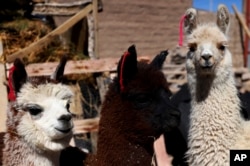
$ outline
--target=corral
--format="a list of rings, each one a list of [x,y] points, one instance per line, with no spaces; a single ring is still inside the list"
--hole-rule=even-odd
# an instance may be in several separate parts
[[[46,76],[50,75],[56,66],[59,59],[62,55],[67,54],[70,60],[68,62],[65,69],[65,74],[70,83],[74,84],[74,89],[78,97],[76,107],[83,109],[83,112],[78,112],[78,118],[89,119],[98,117],[99,113],[99,107],[104,97],[108,84],[116,73],[116,67],[120,56],[130,44],[135,44],[139,51],[139,59],[145,61],[150,61],[152,57],[162,50],[168,48],[170,52],[170,57],[164,64],[163,71],[167,78],[170,85],[170,89],[174,93],[178,92],[181,86],[187,82],[186,77],[186,72],[184,63],[187,50],[186,46],[182,47],[178,47],[179,30],[179,21],[183,13],[187,7],[191,6],[192,1],[176,1],[176,3],[171,3],[161,0],[157,3],[153,3],[149,0],[132,2],[128,0],[123,1],[107,0],[102,1],[103,6],[98,7],[97,0],[91,1],[84,1],[70,12],[65,17],[65,13],[60,16],[68,19],[55,27],[48,26],[39,20],[19,20],[19,27],[13,28],[13,22],[5,22],[1,24],[1,31],[0,36],[3,43],[3,53],[1,57],[0,71],[1,75],[0,82],[7,83],[8,77],[8,71],[11,66],[14,59],[21,56],[27,65],[26,68],[30,76]],[[234,70],[238,88],[242,93],[250,91],[250,74],[248,68],[243,67],[243,50],[241,46],[240,27],[237,16],[232,14],[232,20],[230,34],[230,49],[234,57]],[[5,85],[1,85],[0,92],[2,95],[0,115],[1,118],[0,129],[3,133],[5,129],[5,112],[7,109],[7,89]],[[65,47],[59,37],[74,25],[79,25],[83,30],[78,35],[73,33],[71,37],[72,41],[69,47]],[[215,14],[204,11],[200,11],[201,19],[213,19]],[[74,138],[90,138],[89,131],[86,131],[85,135],[77,134]],[[34,11],[43,11],[42,5],[38,3]],[[74,4],[72,1],[66,4]],[[97,131],[94,126],[93,131]],[[43,13],[35,13],[40,15]],[[72,32],[76,32],[74,28]],[[92,34],[91,38],[88,34]]]

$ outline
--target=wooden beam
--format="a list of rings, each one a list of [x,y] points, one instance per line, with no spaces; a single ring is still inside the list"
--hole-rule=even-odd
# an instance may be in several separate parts
[[[237,9],[238,8],[234,5],[232,5],[234,11],[237,17],[240,22],[240,23],[243,27],[244,30],[250,39],[250,32],[248,26],[247,26],[245,21],[244,20],[244,19]]]
[[[112,71],[116,70],[116,68],[118,60],[113,58],[105,58],[107,59],[103,59],[91,60],[92,59],[86,60],[72,61],[68,61],[64,72],[65,75],[75,74],[94,73],[101,72]],[[31,64],[26,67],[26,69],[29,75],[32,76],[37,76],[48,75],[52,74],[58,64],[58,62],[55,63]]]
[[[86,6],[86,7],[66,21],[60,26],[55,29],[51,32],[36,42],[31,44],[31,45],[16,52],[8,56],[7,57],[7,61],[8,63],[12,62],[17,58],[22,58],[33,52],[39,51],[40,50],[49,44],[52,40],[55,37],[63,33],[73,26],[75,24],[89,13],[93,9],[93,5],[91,4],[90,4]]]
[[[107,57],[109,58],[93,59],[83,60],[73,61],[71,60],[67,62],[64,73],[65,75],[90,73],[109,72],[115,72],[117,68],[118,60],[119,62],[120,57]],[[45,63],[35,63],[27,65],[26,68],[27,72],[29,76],[47,76],[51,75],[54,71],[58,64],[58,62],[47,62]],[[170,64],[165,62],[162,69],[165,75],[185,74],[186,70],[182,70],[185,69],[185,64],[176,65],[174,64]],[[151,56],[138,56],[138,61],[144,61],[149,62],[154,58]],[[6,65],[7,71],[12,65],[12,63],[7,63]],[[176,71],[173,70],[175,69]]]
[[[73,61],[71,60],[67,62],[64,73],[65,75],[78,74],[90,73],[107,72],[111,72],[116,71],[117,65],[120,58],[118,57],[109,57],[111,58],[93,59],[83,60]],[[58,62],[47,62],[45,63],[35,63],[27,65],[26,68],[27,72],[29,76],[47,76],[51,75],[54,71],[58,64]],[[138,57],[138,60],[150,61],[152,57],[146,56],[140,56],[142,57]],[[12,63],[7,63],[6,65],[7,71],[12,65]]]

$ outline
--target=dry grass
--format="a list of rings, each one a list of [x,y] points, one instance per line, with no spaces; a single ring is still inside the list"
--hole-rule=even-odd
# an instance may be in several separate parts
[[[0,23],[0,37],[2,40],[4,49],[3,53],[3,57],[6,57],[17,51],[22,49],[37,41],[41,38],[53,30],[50,26],[39,20],[31,20],[20,18],[13,21],[5,22]],[[73,44],[71,45],[69,50],[65,50],[61,45],[59,38],[56,38],[45,48],[38,52],[33,52],[27,56],[23,59],[25,63],[31,63],[48,62],[59,61],[60,57],[66,54],[68,55],[70,59],[78,60],[88,58],[81,53],[78,53],[75,49]]]

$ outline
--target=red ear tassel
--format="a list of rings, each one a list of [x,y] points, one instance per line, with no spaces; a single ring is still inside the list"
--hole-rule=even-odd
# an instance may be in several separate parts
[[[179,46],[183,46],[183,35],[184,37],[183,31],[183,27],[184,21],[186,17],[186,15],[183,15],[181,18],[179,25],[179,44],[178,42]]]
[[[120,74],[119,82],[121,91],[124,91],[125,88],[123,80],[124,76],[123,75],[124,71],[123,73],[124,66],[124,63],[126,59],[130,54],[128,51],[126,51],[123,56],[121,63],[121,67]]]
[[[8,97],[9,101],[15,101],[16,100],[16,96],[15,91],[13,85],[13,73],[16,68],[14,67],[16,66],[12,66],[9,71],[9,77],[8,82],[9,90]]]

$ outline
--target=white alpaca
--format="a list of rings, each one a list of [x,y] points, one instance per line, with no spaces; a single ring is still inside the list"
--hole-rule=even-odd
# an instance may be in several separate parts
[[[21,61],[17,59],[14,64],[15,68],[12,76],[13,82],[13,86],[17,96],[16,101],[11,102],[7,115],[7,130],[4,139],[5,146],[3,152],[3,166],[58,166],[61,150],[69,146],[69,142],[72,136],[72,131],[73,125],[70,112],[69,111],[69,103],[72,96],[72,93],[67,86],[57,83],[57,80],[61,78],[66,61],[62,60],[56,71],[51,78],[28,78],[24,66]]]
[[[191,166],[229,166],[229,149],[250,149],[250,124],[242,119],[240,113],[240,101],[237,95],[237,91],[235,84],[234,75],[232,69],[232,56],[227,47],[228,41],[227,33],[229,25],[229,13],[227,9],[223,4],[218,7],[217,18],[217,23],[198,24],[196,10],[191,8],[186,11],[185,27],[185,31],[187,35],[187,42],[190,49],[187,56],[186,66],[188,77],[188,82],[192,98],[192,106],[190,118],[190,124],[188,145],[189,149],[187,153],[188,161]]]

